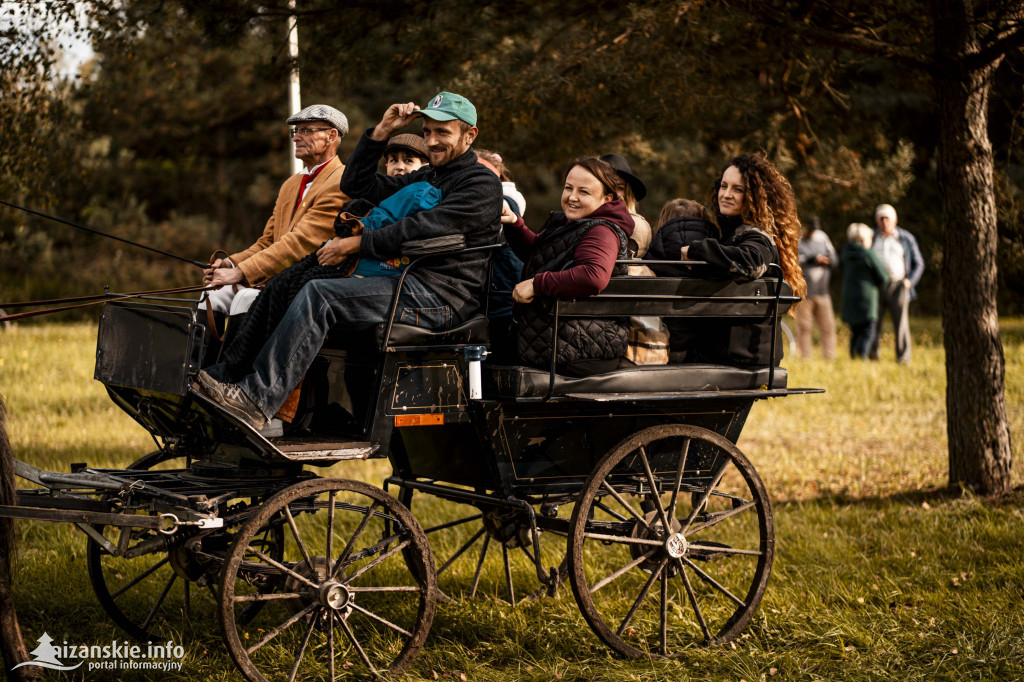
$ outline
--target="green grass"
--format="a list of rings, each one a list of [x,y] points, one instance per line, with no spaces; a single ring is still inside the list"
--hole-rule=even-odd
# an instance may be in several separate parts
[[[426,646],[412,667],[409,679],[548,680],[552,679],[639,680],[1024,679],[1024,560],[1019,549],[1024,526],[1020,436],[1024,431],[1024,319],[1003,320],[1008,406],[1014,443],[1014,493],[999,501],[947,494],[943,355],[938,321],[914,319],[915,355],[910,367],[893,364],[891,335],[882,338],[883,360],[876,364],[787,360],[791,386],[824,386],[826,394],[757,403],[738,443],[757,468],[775,504],[777,555],[768,591],[753,621],[733,646],[687,649],[677,661],[624,660],[602,645],[583,620],[567,586],[553,599],[532,600],[514,608],[501,600],[500,561],[485,565],[483,596],[440,605]],[[113,404],[92,376],[95,327],[87,324],[16,327],[0,333],[0,387],[11,411],[10,434],[18,457],[40,467],[62,471],[72,462],[120,468],[155,448],[148,435]],[[30,650],[44,630],[56,639],[96,645],[124,638],[98,606],[85,572],[85,537],[70,525],[20,522],[16,586],[19,615]],[[215,616],[207,611],[173,636],[187,651],[180,680],[240,679],[222,645]],[[341,464],[320,473],[378,482],[390,471],[385,461]],[[451,512],[418,496],[412,508],[422,518],[442,517]]]

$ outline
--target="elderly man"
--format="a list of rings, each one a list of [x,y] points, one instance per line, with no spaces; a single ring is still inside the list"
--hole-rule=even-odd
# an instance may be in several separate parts
[[[286,124],[295,126],[289,133],[295,144],[295,156],[304,162],[304,169],[284,182],[279,192],[275,207],[260,238],[245,250],[214,261],[205,272],[205,285],[221,287],[209,294],[209,305],[216,312],[235,314],[247,311],[260,291],[248,287],[264,282],[313,251],[334,235],[333,223],[342,206],[348,199],[338,186],[345,166],[337,156],[338,142],[349,130],[346,115],[332,107],[318,104],[306,108],[287,119]]]
[[[876,208],[875,218],[878,228],[875,232],[872,249],[879,257],[889,274],[890,283],[880,288],[879,297],[882,310],[887,309],[891,317],[895,334],[896,359],[900,363],[909,363],[911,355],[911,339],[908,317],[909,302],[917,297],[915,289],[924,271],[924,262],[916,240],[908,231],[898,227],[896,210],[890,205],[884,203]],[[873,360],[878,360],[878,339],[880,335],[881,319],[879,315],[879,328],[868,355]]]
[[[476,109],[468,99],[454,93],[442,92],[421,109],[412,102],[392,104],[378,124],[362,135],[342,177],[341,188],[351,196],[377,203],[411,183],[428,182],[442,192],[440,204],[359,236],[333,239],[317,252],[321,264],[334,265],[351,253],[384,261],[401,255],[405,243],[462,236],[467,247],[491,244],[497,239],[503,192],[498,177],[479,162],[471,146],[478,134]],[[398,275],[309,281],[301,290],[253,363],[252,372],[236,383],[228,383],[224,365],[215,365],[199,375],[200,389],[235,415],[259,430],[278,409],[312,363],[330,328],[336,324],[359,328],[385,322],[398,282]],[[433,329],[451,328],[477,313],[484,299],[488,255],[478,254],[434,259],[405,278],[395,318],[400,322]],[[389,177],[375,173],[388,137],[420,116],[431,165],[401,176]]]

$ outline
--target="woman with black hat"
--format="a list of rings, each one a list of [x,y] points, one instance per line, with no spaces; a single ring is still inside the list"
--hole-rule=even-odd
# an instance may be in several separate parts
[[[648,221],[637,212],[637,204],[647,196],[647,189],[644,183],[635,175],[631,172],[631,168],[626,158],[618,154],[607,154],[599,157],[614,169],[617,176],[615,191],[625,204],[635,224],[634,231],[630,241],[630,250],[633,258],[642,258],[649,247],[652,237],[652,230]]]

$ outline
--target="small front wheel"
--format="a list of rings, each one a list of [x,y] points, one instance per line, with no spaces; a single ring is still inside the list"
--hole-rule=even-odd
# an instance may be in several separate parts
[[[314,479],[290,486],[266,501],[240,531],[222,574],[220,610],[222,633],[231,656],[248,680],[312,678],[335,680],[339,665],[345,674],[380,675],[404,671],[423,646],[432,622],[436,601],[436,573],[426,535],[406,507],[379,488],[361,482],[342,479]],[[260,529],[282,527],[285,539],[283,557],[275,560],[259,542]],[[265,606],[250,620],[240,617],[253,602]]]
[[[770,501],[753,466],[733,443],[712,431],[687,425],[671,424],[647,428],[622,441],[605,456],[589,478],[574,511],[569,546],[569,578],[578,606],[589,625],[606,644],[625,656],[673,656],[692,644],[720,644],[734,639],[749,623],[765,591],[774,556],[774,527]]]

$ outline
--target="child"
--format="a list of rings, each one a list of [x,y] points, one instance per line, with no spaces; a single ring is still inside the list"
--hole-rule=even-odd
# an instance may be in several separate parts
[[[718,229],[710,219],[710,215],[703,205],[690,199],[676,198],[667,202],[660,213],[658,226],[644,260],[680,260],[681,248],[689,245],[695,241],[710,237],[717,238],[721,235]],[[678,266],[653,264],[649,267],[659,276],[685,276]]]
[[[412,172],[429,163],[427,148],[425,141],[421,136],[409,133],[392,136],[388,141],[384,152],[386,174],[391,177],[399,176]]]

